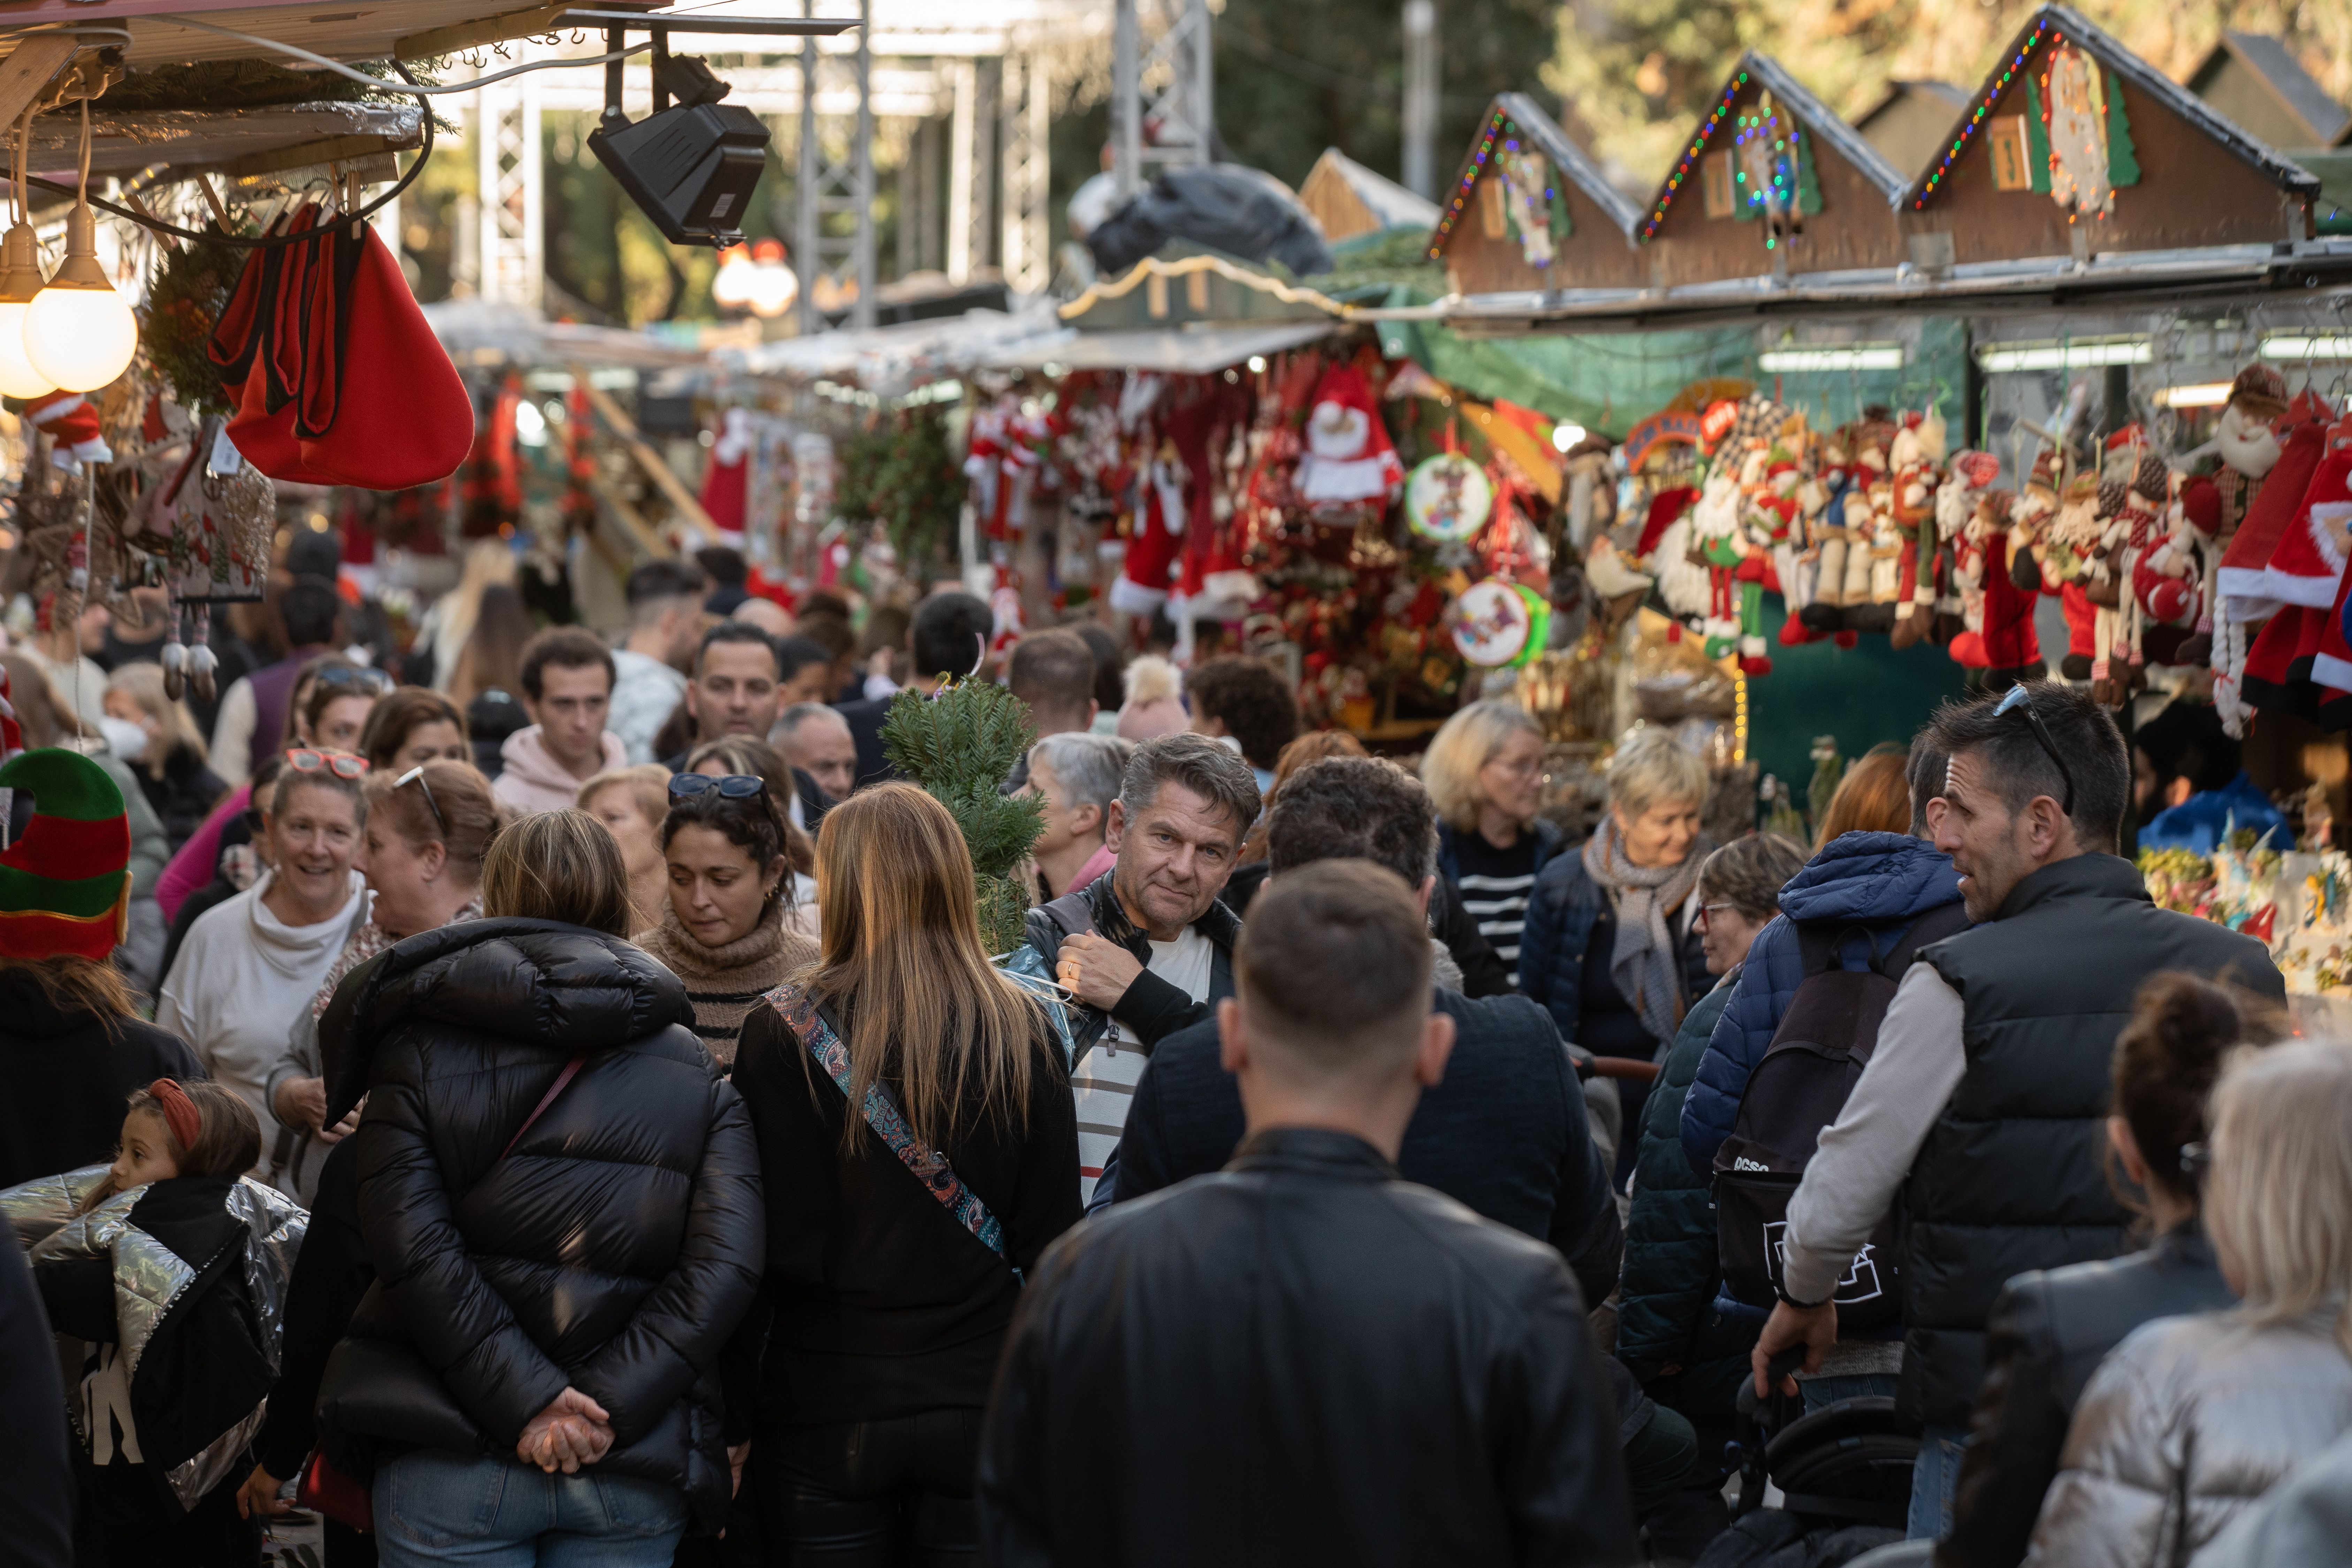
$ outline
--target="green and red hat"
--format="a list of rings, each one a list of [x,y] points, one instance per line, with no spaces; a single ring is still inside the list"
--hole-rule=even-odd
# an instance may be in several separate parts
[[[0,765],[0,790],[29,792],[35,798],[35,814],[24,835],[0,852],[0,957],[36,960],[71,955],[104,963],[125,933],[129,899],[131,837],[124,800],[116,784],[98,763],[75,752],[50,748],[22,752]]]

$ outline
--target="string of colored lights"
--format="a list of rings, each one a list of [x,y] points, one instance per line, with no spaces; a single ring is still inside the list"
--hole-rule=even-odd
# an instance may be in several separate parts
[[[1507,112],[1499,108],[1493,110],[1480,136],[1479,144],[1465,166],[1445,210],[1433,231],[1427,257],[1433,261],[1440,259],[1450,233],[1461,216],[1477,180],[1490,160],[1499,136],[1507,131],[1516,133],[1517,127],[1509,121]]]
[[[1749,80],[1748,73],[1742,69],[1725,88],[1717,102],[1682,156],[1675,173],[1670,175],[1643,231],[1643,240],[1654,237],[1676,192],[1704,152],[1708,141],[1739,91]]]
[[[2064,37],[2054,29],[2049,16],[2038,17],[2032,30],[1993,84],[1987,89],[1937,167],[1931,172],[1914,202],[1915,210],[1923,209],[1968,143],[2013,79],[2045,41],[2064,44]]]

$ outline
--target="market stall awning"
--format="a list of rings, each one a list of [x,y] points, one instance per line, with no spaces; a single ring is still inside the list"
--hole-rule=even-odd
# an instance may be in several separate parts
[[[505,364],[661,369],[701,365],[708,361],[703,352],[666,343],[647,333],[624,329],[544,321],[520,306],[476,299],[441,300],[420,307],[441,345],[460,367]]]
[[[1069,331],[1022,342],[981,362],[992,368],[1041,370],[1050,374],[1083,370],[1131,370],[1183,374],[1207,374],[1319,340],[1339,329],[1342,322],[1328,320],[1259,325],[1218,325],[1196,322],[1163,331]]]

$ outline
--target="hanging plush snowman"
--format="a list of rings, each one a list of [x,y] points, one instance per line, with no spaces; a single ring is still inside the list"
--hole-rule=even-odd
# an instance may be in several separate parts
[[[1316,522],[1353,523],[1366,511],[1383,511],[1400,494],[1405,475],[1362,375],[1350,366],[1339,366],[1326,373],[1318,387],[1304,434],[1306,446],[1298,462],[1296,489]]]

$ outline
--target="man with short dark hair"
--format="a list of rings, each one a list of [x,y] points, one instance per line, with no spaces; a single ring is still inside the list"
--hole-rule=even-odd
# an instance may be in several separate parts
[[[1608,1174],[1590,1137],[1581,1089],[1556,1026],[1543,1006],[1517,994],[1472,1001],[1441,977],[1435,994],[1436,1010],[1454,1020],[1456,1043],[1444,1080],[1426,1091],[1405,1133],[1398,1164],[1406,1178],[1448,1194],[1486,1217],[1552,1244],[1567,1258],[1588,1298],[1601,1300],[1614,1288],[1623,1241]],[[1328,861],[1364,859],[1405,879],[1424,915],[1436,884],[1435,811],[1420,782],[1383,760],[1339,757],[1310,764],[1291,776],[1267,819],[1267,845],[1276,885],[1303,868]],[[1124,1203],[1223,1166],[1243,1135],[1244,1118],[1234,1078],[1222,1067],[1215,1026],[1208,1021],[1169,1036],[1154,1048],[1136,1089],[1118,1155],[1115,1202]]]
[[[599,638],[579,626],[551,627],[535,635],[523,647],[519,674],[524,708],[534,722],[509,736],[501,747],[502,770],[491,785],[499,798],[520,813],[539,813],[574,805],[579,785],[598,773],[627,763],[622,742],[604,727],[615,673],[613,656]]]
[[[1029,912],[1025,943],[1003,960],[1007,969],[1056,982],[1075,998],[1073,1088],[1078,1105],[1081,1185],[1089,1200],[1117,1145],[1137,1082],[1152,1048],[1166,1037],[1207,1019],[1215,1002],[1232,994],[1232,948],[1241,924],[1218,898],[1261,801],[1253,778],[1240,757],[1203,737],[1179,732],[1138,747],[1109,811],[1105,844],[1116,858],[1113,867],[1092,882]]]
[[[245,781],[261,761],[279,750],[289,731],[290,700],[296,677],[303,666],[332,647],[341,621],[341,604],[331,586],[316,579],[298,579],[278,596],[274,609],[289,649],[285,658],[238,679],[224,693],[212,738],[208,766],[231,787]]]
[[[748,596],[748,563],[740,551],[730,546],[714,544],[703,547],[695,552],[696,563],[710,584],[703,606],[710,613],[728,618]]]
[[[1395,1165],[1421,1095],[1444,1078],[1454,1021],[1431,1008],[1432,949],[1416,900],[1392,870],[1341,859],[1280,875],[1259,898],[1237,956],[1237,995],[1218,1005],[1222,1060],[1237,1080],[1249,1135],[1225,1170],[1081,1223],[1047,1251],[1015,1314],[983,1436],[977,1500],[990,1562],[1250,1567],[1299,1563],[1626,1564],[1636,1556],[1615,1422],[1577,1286],[1556,1251],[1400,1178]]]
[[[928,695],[947,680],[965,677],[982,661],[993,626],[993,616],[986,603],[971,594],[948,590],[929,595],[918,605],[908,632],[908,646],[912,658],[913,678],[908,689]],[[892,698],[859,699],[835,704],[852,731],[858,752],[857,786],[898,777],[882,746],[881,732]]]
[[[1296,696],[1287,680],[1266,661],[1249,656],[1232,655],[1206,660],[1186,675],[1185,689],[1192,709],[1192,728],[1199,732],[1225,741],[1249,763],[1262,790],[1270,790],[1281,751],[1300,732],[1301,721]]]
[[[1025,704],[1038,738],[1089,729],[1098,709],[1094,694],[1097,665],[1092,649],[1075,632],[1054,627],[1024,637],[1014,647],[1008,666],[1008,685],[1013,694]]]
[[[837,688],[832,679],[834,655],[826,647],[806,637],[796,635],[776,640],[780,711],[803,704],[829,703]]]
[[[625,586],[631,618],[628,633],[614,655],[616,675],[606,725],[622,740],[630,763],[652,763],[654,739],[686,692],[704,586],[702,574],[682,560],[658,560],[644,563],[631,573]]]
[[[693,726],[687,750],[662,761],[673,773],[683,772],[693,744],[731,734],[747,734],[764,742],[773,727],[782,703],[777,674],[779,662],[773,640],[765,633],[743,621],[723,620],[702,634],[684,701]]]
[[[2154,907],[2134,866],[2116,854],[2132,779],[2123,739],[2104,708],[2062,682],[2030,682],[1937,712],[1927,740],[1948,760],[1941,798],[1929,808],[1937,848],[1951,856],[1972,928],[1923,947],[1888,1006],[1869,1061],[1818,1147],[1787,1210],[1781,1296],[1752,1355],[1757,1384],[1782,1352],[1801,1350],[1809,1373],[1837,1337],[1833,1292],[1861,1247],[1900,1194],[1906,1227],[1900,1273],[1906,1335],[1901,1406],[1927,1426],[1911,1498],[1910,1537],[1937,1540],[1948,1531],[1959,1456],[1984,1365],[1985,1324],[1997,1294],[2014,1273],[2112,1257],[2124,1244],[2127,1217],[2102,1169],[2113,1045],[2143,981],[2162,969],[2227,980],[2283,1002],[2284,983],[2261,942],[2212,922]]]

